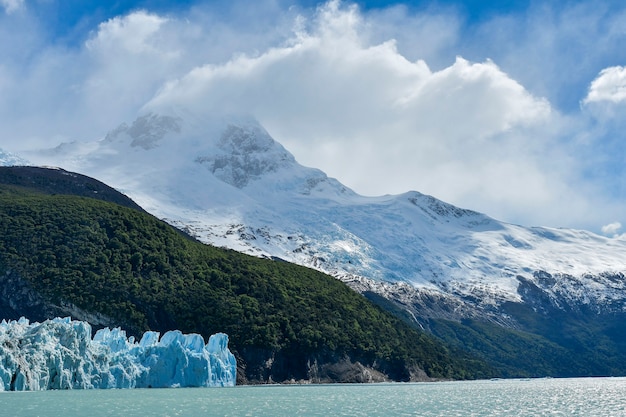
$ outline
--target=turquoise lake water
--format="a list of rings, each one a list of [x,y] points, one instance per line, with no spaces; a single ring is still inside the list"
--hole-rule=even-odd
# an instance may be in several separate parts
[[[19,392],[0,392],[0,416],[86,416],[90,417],[111,416],[372,416],[626,416],[626,378],[576,378],[570,379],[539,379],[397,384],[265,386],[246,386],[230,388],[162,389]]]

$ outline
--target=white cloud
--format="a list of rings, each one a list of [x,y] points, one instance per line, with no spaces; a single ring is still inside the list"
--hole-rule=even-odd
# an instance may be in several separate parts
[[[622,229],[622,224],[619,222],[613,222],[602,227],[601,230],[603,234],[610,237],[614,239],[621,239],[626,240],[626,233],[619,233]]]
[[[158,36],[159,30],[168,20],[157,15],[148,13],[145,11],[138,11],[122,17],[116,17],[100,24],[97,33],[94,38],[87,41],[87,48],[91,50],[102,50],[106,51],[110,49],[120,52],[132,54],[136,54],[157,53],[159,48],[156,44],[158,40]]]
[[[603,102],[620,103],[626,101],[626,67],[618,66],[613,66],[602,70],[598,76],[591,84],[587,95],[583,102],[584,103]]]
[[[4,7],[6,14],[10,14],[19,10],[23,8],[25,3],[25,0],[0,0],[0,6]]]
[[[176,43],[179,38],[170,41],[168,37],[172,29],[167,27],[168,19],[143,11],[136,11],[125,16],[113,18],[99,25],[97,32],[86,42],[83,58],[89,69],[86,79],[78,86],[83,102],[90,114],[100,118],[110,126],[119,123],[120,119],[124,120],[155,93],[161,84],[176,72],[175,68],[179,63],[179,47]]]
[[[398,123],[407,124],[418,134],[436,134],[448,141],[479,141],[518,127],[544,121],[550,114],[550,106],[545,100],[535,98],[505,74],[493,62],[471,63],[459,57],[451,67],[433,73],[424,61],[410,62],[398,52],[394,40],[369,46],[360,35],[361,22],[355,8],[339,9],[335,1],[320,9],[315,26],[311,32],[298,34],[284,47],[273,48],[256,57],[241,56],[221,65],[208,65],[195,68],[184,77],[168,85],[150,105],[167,102],[202,108],[224,108],[250,112],[281,130],[287,125],[291,131],[312,129],[303,145],[321,141],[328,135],[353,136],[352,140],[360,140],[357,136],[373,129],[384,131]]]
[[[616,236],[621,229],[623,225],[619,222],[614,222],[609,224],[602,226],[601,230],[603,234],[610,236]]]
[[[309,29],[299,32],[283,46],[275,47],[257,56],[241,56],[219,65],[199,66],[163,89],[147,107],[180,105],[204,111],[244,111],[254,115],[305,165],[318,167],[364,194],[399,193],[414,189],[504,218],[530,218],[538,205],[556,207],[560,198],[567,197],[572,204],[571,214],[580,219],[589,213],[584,201],[565,181],[564,164],[552,161],[561,154],[551,150],[555,139],[547,125],[558,121],[558,116],[545,99],[534,96],[492,62],[473,63],[459,57],[453,64],[433,72],[423,60],[410,61],[400,54],[393,39],[379,44],[368,42],[368,22],[354,7],[343,8],[334,2],[320,8],[317,16],[301,25]],[[542,210],[542,218],[559,221],[559,214],[548,215],[549,210]]]
[[[146,11],[137,11],[102,22],[87,38],[73,47],[46,43],[46,32],[24,20],[0,16],[0,127],[0,137],[18,138],[12,143],[0,142],[0,147],[13,151],[60,140],[93,140],[124,121],[130,122],[142,107],[180,105],[206,112],[219,111],[246,112],[255,115],[303,164],[318,167],[364,194],[398,193],[415,189],[461,206],[483,211],[497,218],[524,224],[598,228],[609,219],[621,219],[625,204],[611,193],[622,177],[602,174],[602,181],[589,180],[586,173],[606,165],[606,155],[598,155],[598,132],[589,128],[587,116],[564,112],[542,93],[568,90],[569,74],[582,79],[579,68],[591,68],[601,60],[604,65],[594,69],[577,94],[576,103],[587,93],[586,88],[602,67],[619,64],[599,57],[624,37],[619,13],[603,21],[593,7],[563,10],[562,14],[536,12],[517,20],[493,19],[468,33],[459,15],[443,10],[416,12],[402,6],[366,12],[333,0],[315,10],[281,8],[280,3],[269,0],[218,12],[205,5],[162,16]],[[594,39],[582,38],[575,22],[592,22],[583,27]],[[570,45],[580,63],[563,55]],[[605,25],[611,33],[603,37],[597,34]],[[29,9],[18,18],[29,18]],[[577,49],[592,44],[593,50]]]
[[[0,15],[0,139],[4,147],[16,151],[43,146],[53,146],[60,140],[90,140],[101,136],[121,122],[133,118],[136,113],[168,80],[182,76],[195,66],[211,62],[223,62],[239,52],[253,53],[258,49],[266,49],[282,40],[292,25],[292,21],[284,17],[294,14],[288,10],[281,15],[270,1],[237,8],[224,17],[225,12],[199,7],[165,17],[141,9],[103,22],[88,33],[88,39],[74,39],[69,46],[64,43],[64,39],[51,42],[49,30],[37,14],[36,3],[15,18]]]

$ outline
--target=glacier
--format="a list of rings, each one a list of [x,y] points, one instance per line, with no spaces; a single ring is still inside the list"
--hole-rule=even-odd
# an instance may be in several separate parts
[[[120,328],[106,328],[98,330],[91,339],[92,329],[88,322],[73,320],[69,317],[52,319],[33,323],[23,317],[16,321],[3,320],[0,324],[0,391],[30,391],[59,389],[202,387],[215,387],[234,386],[236,379],[236,360],[228,348],[228,335],[221,333],[213,334],[206,345],[200,334],[184,334],[177,330],[169,331],[160,336],[160,332],[146,331],[139,342]]]

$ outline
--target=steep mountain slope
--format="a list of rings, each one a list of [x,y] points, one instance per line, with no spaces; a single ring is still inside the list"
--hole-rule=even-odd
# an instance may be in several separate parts
[[[27,155],[34,163],[54,164],[98,178],[124,192],[153,214],[186,229],[203,241],[259,256],[277,257],[322,270],[337,276],[357,276],[384,282],[404,282],[420,288],[476,300],[483,305],[498,305],[505,301],[521,301],[520,277],[544,289],[551,297],[573,303],[598,304],[598,308],[610,308],[624,298],[622,282],[601,274],[626,271],[626,241],[606,238],[584,231],[523,227],[500,222],[478,213],[458,208],[417,192],[394,196],[362,197],[318,170],[303,167],[255,121],[246,119],[200,119],[188,114],[166,116],[150,113],[139,118],[131,125],[122,125],[97,142],[65,144],[44,153]],[[573,277],[554,284],[540,278],[540,271]]]
[[[41,320],[57,315],[69,315],[97,326],[121,326],[138,335],[149,329],[163,332],[174,328],[207,336],[220,331],[229,334],[231,350],[238,356],[240,382],[297,380],[358,382],[383,379],[404,380],[432,377],[473,377],[483,375],[487,368],[477,360],[464,362],[453,357],[445,347],[423,332],[417,332],[327,275],[296,265],[252,257],[232,251],[212,247],[186,238],[166,224],[143,212],[93,198],[44,194],[21,187],[0,185],[0,311],[5,319],[14,319],[22,315]]]
[[[279,258],[330,273],[371,298],[404,313],[416,326],[430,329],[454,343],[464,338],[450,335],[441,319],[458,323],[470,319],[539,334],[572,353],[573,345],[559,328],[545,325],[552,315],[565,312],[575,326],[588,326],[588,320],[595,320],[592,335],[585,340],[607,336],[612,342],[617,331],[598,325],[608,317],[622,317],[625,307],[626,240],[605,238],[585,231],[544,228],[529,228],[501,222],[482,214],[461,209],[414,191],[394,196],[362,197],[317,169],[303,167],[254,120],[233,117],[197,116],[178,110],[161,114],[148,112],[129,125],[123,123],[100,141],[67,143],[50,150],[24,155],[37,164],[56,165],[97,177],[129,195],[148,211],[208,243],[261,257]],[[608,361],[619,363],[618,346],[612,345]],[[579,350],[591,354],[596,347],[584,342]],[[484,338],[493,337],[493,331],[482,328]]]

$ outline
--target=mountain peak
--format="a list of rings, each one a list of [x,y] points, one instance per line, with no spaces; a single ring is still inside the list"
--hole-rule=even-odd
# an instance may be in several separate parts
[[[181,133],[181,127],[182,119],[178,117],[149,113],[139,117],[129,126],[125,122],[106,135],[104,142],[117,142],[126,136],[131,139],[130,144],[131,147],[139,147],[147,150],[156,148],[161,140],[169,133]]]
[[[130,125],[122,124],[101,141],[76,143],[39,155],[41,164],[63,166],[66,161],[72,169],[102,180],[127,194],[151,213],[187,231],[204,242],[227,247],[257,256],[276,257],[338,275],[346,274],[391,282],[406,282],[420,288],[429,288],[489,304],[521,300],[519,275],[535,282],[534,271],[572,275],[580,283],[583,275],[626,270],[626,242],[608,239],[585,232],[526,228],[501,222],[479,213],[459,208],[418,192],[411,192],[396,196],[368,197],[360,196],[319,170],[303,166],[257,122],[251,118],[198,114],[179,110],[143,114]],[[595,298],[622,298],[608,283]]]
[[[294,157],[275,141],[271,137],[260,125],[251,123],[244,125],[228,124],[222,133],[217,143],[218,152],[196,157],[195,162],[205,166],[214,176],[223,181],[238,188],[244,188],[252,179],[257,179],[268,173],[277,172],[279,169],[295,163]]]

